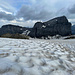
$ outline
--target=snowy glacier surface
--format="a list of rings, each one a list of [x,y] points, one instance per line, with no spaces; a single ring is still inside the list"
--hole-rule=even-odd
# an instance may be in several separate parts
[[[4,38],[0,38],[0,75],[75,75],[75,42],[74,38],[73,40],[51,40],[35,39],[31,39],[27,40],[23,39],[14,39]]]

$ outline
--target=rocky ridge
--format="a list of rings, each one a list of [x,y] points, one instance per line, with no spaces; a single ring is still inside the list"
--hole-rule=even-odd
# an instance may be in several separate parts
[[[58,17],[50,20],[46,22],[41,23],[43,22],[36,22],[33,28],[28,28],[14,25],[9,24],[7,25],[2,26],[0,29],[0,36],[4,34],[10,33],[11,34],[16,34],[17,33],[22,34],[22,33],[31,37],[37,37],[38,38],[51,36],[58,35],[64,36],[71,35],[71,23],[67,21],[69,20],[64,16],[60,16],[62,17]]]
[[[14,34],[18,33],[21,34],[25,31],[27,30],[31,30],[31,28],[28,28],[15,25],[7,24],[9,25],[3,25],[0,29],[0,36],[4,34],[11,33],[9,34]]]
[[[35,23],[34,27],[33,28],[31,34],[30,32],[30,36],[39,38],[40,37],[44,36],[45,37],[57,35],[57,34],[63,36],[71,35],[71,23],[69,22],[68,21],[66,17],[64,16],[60,16],[62,17],[58,17],[53,19],[46,22],[41,23],[43,22],[39,22]]]

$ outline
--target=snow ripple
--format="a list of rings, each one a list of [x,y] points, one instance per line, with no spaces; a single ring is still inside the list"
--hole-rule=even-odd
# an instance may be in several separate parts
[[[43,40],[26,40],[18,39],[20,40],[16,39],[10,39],[0,38],[0,43],[1,41],[0,48],[0,75],[75,75],[75,50],[74,46],[70,45],[71,44],[66,44],[58,42],[53,42],[55,43],[50,42],[50,39],[49,41]]]

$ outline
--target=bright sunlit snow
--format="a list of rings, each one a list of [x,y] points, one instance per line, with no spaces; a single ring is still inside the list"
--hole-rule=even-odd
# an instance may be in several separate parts
[[[33,39],[26,40],[22,39],[12,39],[4,38],[0,38],[0,75],[75,75],[75,43],[74,45],[75,40],[53,40]]]

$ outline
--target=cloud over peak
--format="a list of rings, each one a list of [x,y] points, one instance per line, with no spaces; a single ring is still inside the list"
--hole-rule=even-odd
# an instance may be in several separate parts
[[[24,19],[25,20],[44,20],[51,16],[51,12],[50,12],[43,8],[39,8],[39,10],[35,5],[35,7],[28,5],[23,5],[19,11],[17,13],[17,17],[21,18],[22,16]]]

